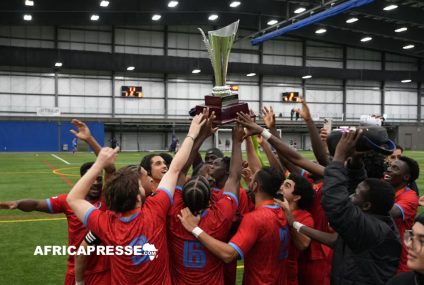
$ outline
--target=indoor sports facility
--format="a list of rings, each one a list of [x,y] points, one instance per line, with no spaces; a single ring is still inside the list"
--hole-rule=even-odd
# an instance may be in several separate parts
[[[294,172],[315,174],[297,160],[296,153],[308,160],[329,168],[337,152],[331,149],[331,134],[340,133],[335,146],[355,132],[367,140],[363,149],[356,145],[356,152],[374,151],[388,157],[398,150],[418,163],[420,176],[403,186],[416,189],[415,211],[410,224],[403,230],[412,231],[410,240],[403,242],[403,250],[415,249],[413,218],[423,212],[424,176],[420,169],[424,169],[424,0],[182,0],[176,1],[128,0],[0,0],[0,284],[63,284],[66,275],[65,284],[200,284],[202,278],[182,281],[173,275],[172,243],[168,241],[169,254],[159,249],[157,258],[169,255],[169,281],[137,281],[114,276],[114,261],[111,261],[110,281],[92,281],[89,261],[82,281],[74,276],[74,259],[58,252],[37,253],[37,247],[80,245],[92,220],[74,213],[74,202],[65,197],[62,203],[69,203],[69,207],[53,205],[52,200],[77,188],[85,175],[79,168],[86,162],[95,161],[101,146],[119,150],[114,164],[116,170],[134,165],[152,175],[141,160],[150,155],[165,159],[164,152],[174,158],[173,163],[166,162],[166,170],[191,161],[186,177],[204,176],[209,182],[212,169],[200,170],[194,167],[199,158],[203,167],[210,149],[229,157],[225,179],[232,176],[234,149],[241,147],[242,161],[252,165],[251,154],[261,167],[274,165],[269,153],[278,154],[281,175]],[[262,283],[260,274],[246,272],[242,246],[235,246],[234,278],[213,279],[210,284],[272,284],[303,285],[300,280]],[[198,272],[214,252],[204,242],[201,232],[193,230],[195,244],[185,243],[183,265]],[[328,281],[307,284],[385,284],[394,274],[370,283],[350,283],[329,269]],[[238,182],[250,198],[259,194],[249,191],[256,172],[251,166],[248,179],[243,165]],[[315,151],[318,142],[326,147],[329,164],[322,164]],[[71,240],[71,223],[78,223],[84,233],[77,242]],[[206,126],[219,128],[208,134],[195,152],[195,146]],[[219,183],[215,177],[209,190],[218,189],[225,195],[227,182]],[[236,119],[244,129],[245,138],[239,143],[236,138]],[[405,268],[424,279],[424,268],[418,269],[405,262]],[[392,178],[390,160],[386,159],[384,177]],[[222,243],[231,244],[237,233],[232,231]],[[399,203],[394,201],[405,221],[407,210]],[[154,264],[156,256],[150,255],[141,264]],[[112,202],[102,196],[100,201],[109,208]],[[193,144],[184,161],[183,156],[192,138]],[[258,207],[257,197],[251,201],[252,211]],[[200,132],[192,136],[198,118]],[[334,222],[337,238],[344,237]],[[281,147],[273,138],[279,138],[287,148]],[[127,219],[127,209],[117,216]],[[274,132],[267,125],[272,116]],[[292,168],[285,165],[283,152]],[[141,199],[142,206],[153,198]],[[134,244],[152,245],[138,240]],[[103,187],[108,184],[105,171]],[[33,201],[44,201],[43,207]],[[176,194],[167,192],[175,200]]]

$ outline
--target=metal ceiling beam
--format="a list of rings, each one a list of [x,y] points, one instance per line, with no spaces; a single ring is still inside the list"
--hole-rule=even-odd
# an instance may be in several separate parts
[[[209,58],[193,58],[162,56],[140,55],[132,55],[128,54],[95,52],[71,50],[60,50],[60,59],[63,64],[62,71],[66,73],[66,69],[73,70],[89,70],[110,71],[131,74],[125,70],[127,66],[132,65],[136,67],[136,72],[161,74],[165,73],[172,74],[183,74],[190,75],[193,68],[197,66],[201,68],[202,74],[213,75]],[[276,76],[285,76],[300,77],[306,74],[311,74],[316,78],[331,78],[345,80],[352,80],[399,81],[409,77],[414,81],[424,82],[424,71],[411,72],[409,71],[387,71],[365,70],[355,70],[333,68],[290,66],[262,64],[240,63],[229,63],[229,70],[230,74],[246,74],[252,72],[263,75]],[[8,66],[50,68],[54,70],[54,64],[58,58],[58,52],[53,49],[10,47],[0,46],[0,66]]]

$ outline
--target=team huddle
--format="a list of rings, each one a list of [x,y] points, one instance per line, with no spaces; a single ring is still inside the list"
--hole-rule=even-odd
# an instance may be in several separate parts
[[[403,150],[399,145],[392,154],[386,156],[374,151],[360,152],[355,149],[363,134],[361,129],[344,132],[334,150],[326,145],[328,133],[323,129],[319,132],[312,119],[307,104],[303,100],[301,109],[295,110],[307,125],[316,161],[308,160],[279,138],[272,108],[264,108],[262,116],[266,128],[259,126],[249,114],[239,113],[232,131],[231,157],[227,157],[217,148],[207,150],[204,160],[198,152],[205,140],[218,129],[212,124],[216,116],[207,110],[193,118],[189,130],[174,157],[166,153],[146,155],[138,165],[129,165],[119,169],[113,166],[120,148],[101,148],[84,123],[73,119],[75,137],[86,142],[95,152],[97,160],[82,165],[80,171],[81,177],[69,193],[42,200],[24,200],[0,202],[0,209],[15,209],[65,214],[68,221],[68,246],[83,247],[106,246],[139,248],[142,253],[130,255],[108,255],[98,254],[69,256],[65,285],[134,284],[236,284],[237,260],[244,259],[243,284],[321,285],[338,284],[424,284],[424,215],[416,215],[421,201],[415,181],[419,175],[419,164],[413,159],[402,155]],[[254,146],[257,141],[268,160],[266,167]],[[246,145],[247,160],[242,159],[242,142]]]

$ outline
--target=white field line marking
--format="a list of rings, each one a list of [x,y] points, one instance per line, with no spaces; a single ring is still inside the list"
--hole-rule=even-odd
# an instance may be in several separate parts
[[[68,165],[70,165],[70,163],[63,159],[54,154],[52,154],[50,155],[61,161]]]

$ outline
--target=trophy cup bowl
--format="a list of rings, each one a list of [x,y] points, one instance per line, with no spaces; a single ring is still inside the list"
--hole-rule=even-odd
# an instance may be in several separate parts
[[[211,61],[214,72],[215,86],[212,90],[212,95],[205,95],[205,105],[196,105],[195,112],[197,114],[202,113],[204,108],[209,108],[210,112],[215,112],[216,119],[213,123],[217,125],[222,125],[235,121],[238,112],[249,113],[248,103],[239,102],[238,98],[238,94],[231,91],[230,86],[226,86],[226,79],[230,52],[233,44],[238,27],[240,21],[237,21],[223,28],[208,32],[208,38],[205,34],[199,27],[201,33]]]

